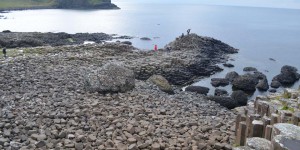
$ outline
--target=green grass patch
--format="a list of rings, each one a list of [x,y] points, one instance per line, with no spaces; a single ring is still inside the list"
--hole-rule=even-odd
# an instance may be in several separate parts
[[[0,9],[7,9],[22,8],[26,8],[43,7],[53,7],[51,6],[55,5],[55,0],[0,0]]]

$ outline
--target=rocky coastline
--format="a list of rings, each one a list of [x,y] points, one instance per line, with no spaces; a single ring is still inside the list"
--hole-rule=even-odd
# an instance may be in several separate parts
[[[127,42],[106,43],[105,40],[110,40],[114,37],[103,33],[91,34],[77,34],[71,35],[64,33],[15,33],[8,32],[0,34],[3,46],[10,47],[7,59],[0,58],[0,149],[122,149],[134,150],[139,149],[228,149],[232,149],[236,139],[235,135],[236,119],[238,112],[230,110],[236,107],[247,105],[248,100],[244,89],[240,88],[232,93],[229,98],[226,91],[219,90],[219,96],[204,96],[209,89],[203,87],[191,86],[182,92],[181,88],[199,79],[213,74],[222,70],[217,64],[226,63],[230,54],[238,53],[238,50],[218,40],[208,37],[204,37],[192,34],[177,38],[163,49],[156,51],[142,51],[132,46]],[[212,84],[219,86],[250,79],[255,81],[254,89],[264,79],[263,75],[248,67],[253,73],[242,75],[232,72],[223,79],[214,79]],[[289,66],[284,66],[280,74],[273,79],[280,83],[293,82],[298,79],[298,74],[296,68]],[[87,39],[97,43],[82,45]],[[28,39],[34,41],[38,40],[43,41],[24,44]]]
[[[216,63],[225,62],[230,54],[238,51],[223,42],[210,38],[192,34],[178,39],[166,46],[171,48],[155,51],[141,51],[129,45],[121,43],[110,43],[79,45],[28,47],[8,49],[8,59],[1,59],[0,66],[0,105],[1,109],[0,116],[0,149],[81,149],[187,149],[231,149],[235,139],[233,126],[236,115],[230,110],[213,101],[208,100],[204,95],[180,90],[182,86],[202,76],[206,76],[218,71]],[[106,63],[118,63],[123,69],[113,69]],[[104,87],[96,82],[101,80],[111,84]],[[119,75],[114,72],[122,71],[130,80]],[[165,82],[169,82],[170,86],[165,86]],[[135,75],[133,80],[130,71]],[[128,84],[134,87],[126,88]],[[212,59],[206,59],[209,55]],[[97,88],[86,88],[92,86]]]

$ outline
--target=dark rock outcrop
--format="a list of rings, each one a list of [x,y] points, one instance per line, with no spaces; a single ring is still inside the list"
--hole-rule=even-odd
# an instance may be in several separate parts
[[[202,94],[206,95],[209,91],[209,88],[200,86],[190,86],[186,88],[185,91],[194,92],[199,93],[197,94]]]
[[[85,80],[85,89],[91,92],[108,93],[125,92],[130,90],[134,88],[135,86],[135,81],[134,72],[116,63],[108,63],[103,66],[98,70],[92,72],[86,75]]]
[[[233,91],[231,95],[231,98],[235,101],[236,101],[239,106],[243,106],[247,105],[248,99],[247,94],[244,92],[240,90],[236,91]]]
[[[261,91],[267,91],[269,88],[268,80],[266,78],[261,80],[260,80],[258,84],[256,86],[257,89]]]
[[[300,74],[298,73],[297,72],[297,68],[296,68],[292,66],[291,66],[286,65],[281,68],[281,73],[278,75],[274,77],[272,81],[277,81],[284,85],[291,84],[295,83],[300,78]]]
[[[234,67],[234,65],[229,63],[224,63],[223,66],[226,67],[230,68]]]
[[[212,78],[211,81],[211,85],[215,86],[213,87],[225,86],[229,85],[229,80],[225,78]]]
[[[210,100],[220,104],[220,105],[225,107],[229,109],[234,109],[234,108],[239,106],[237,102],[238,101],[233,100],[231,97],[217,96],[208,96],[207,98]]]
[[[236,72],[234,71],[227,73],[225,77],[227,79],[231,82],[240,75]]]
[[[112,36],[109,35],[104,33],[78,33],[74,34],[62,33],[51,33],[29,32],[15,32],[3,33],[4,32],[0,33],[0,44],[4,47],[10,48],[23,47],[29,47],[46,46],[48,45],[53,46],[72,45],[79,44],[83,44],[85,40],[86,41],[92,41],[96,43],[101,43],[104,41],[108,40],[112,40]]]
[[[254,91],[256,90],[256,86],[258,83],[258,78],[257,80],[254,76],[247,74],[246,75],[242,75],[238,77],[232,82],[233,88],[238,89],[244,91]]]
[[[228,94],[228,92],[226,90],[222,89],[220,89],[216,88],[215,91],[214,95],[217,96],[227,96]]]
[[[249,72],[252,71],[257,71],[257,69],[253,67],[246,67],[242,69],[244,70],[243,71]]]
[[[274,80],[272,81],[270,86],[273,88],[278,88],[282,85],[281,84],[280,82],[275,80],[274,82]]]

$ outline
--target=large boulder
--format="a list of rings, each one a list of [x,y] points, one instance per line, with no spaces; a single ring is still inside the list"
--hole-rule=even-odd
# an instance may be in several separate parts
[[[300,127],[298,126],[286,123],[278,123],[273,126],[272,135],[273,139],[272,140],[272,145],[271,149],[294,150],[298,150],[300,146]]]
[[[256,150],[270,150],[271,148],[271,142],[269,140],[262,138],[255,137],[251,138],[247,138],[246,143],[247,146]]]
[[[258,83],[258,79],[253,76],[254,75],[247,74],[246,75],[242,75],[234,79],[232,83],[233,87],[234,88],[239,90],[248,91],[254,91],[256,90],[256,86]]]
[[[261,91],[267,91],[269,88],[268,80],[266,78],[261,80],[260,80],[258,84],[256,86],[257,89]]]
[[[200,86],[190,86],[184,89],[186,90],[184,91],[195,92],[199,94],[203,94],[205,95],[209,92],[209,88]]]
[[[236,91],[233,91],[231,95],[231,98],[235,101],[236,101],[239,106],[243,106],[247,105],[248,99],[247,94],[244,92],[240,90]]]
[[[220,104],[220,105],[225,107],[229,109],[234,109],[234,108],[239,106],[237,102],[238,101],[233,100],[231,97],[217,96],[208,96],[207,98],[210,100]]]
[[[239,75],[237,72],[233,71],[228,73],[227,73],[225,77],[227,79],[231,82],[236,78],[240,76]]]
[[[281,85],[282,84],[278,81],[273,81],[275,80],[272,81],[270,86],[273,88],[277,88],[276,89],[280,87]]]
[[[272,81],[277,81],[284,85],[288,84],[292,84],[296,82],[300,78],[300,74],[298,73],[297,72],[297,68],[296,68],[292,66],[291,66],[286,65],[281,68],[281,73],[278,75],[274,77]]]
[[[211,81],[211,85],[215,86],[213,87],[225,86],[229,85],[229,80],[225,78],[212,78]]]
[[[228,92],[224,89],[220,89],[216,88],[215,91],[214,95],[217,96],[227,96],[228,94]]]
[[[117,63],[108,63],[103,66],[97,70],[95,70],[91,72],[85,76],[85,89],[91,92],[108,93],[125,92],[130,90],[134,88],[135,86],[135,78],[134,73],[133,71],[126,68]]]
[[[158,87],[160,90],[170,94],[174,94],[174,92],[171,85],[169,84],[168,80],[166,80],[163,76],[159,75],[152,75],[148,80],[157,86],[158,86]]]

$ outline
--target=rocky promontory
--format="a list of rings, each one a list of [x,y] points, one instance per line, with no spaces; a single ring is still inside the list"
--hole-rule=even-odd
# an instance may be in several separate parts
[[[0,149],[131,149],[224,149],[231,149],[235,138],[233,125],[236,115],[230,110],[206,98],[202,94],[180,91],[177,85],[183,85],[200,77],[212,74],[219,70],[215,63],[225,62],[229,53],[237,52],[237,50],[219,41],[209,38],[191,34],[177,40],[169,45],[170,49],[155,51],[141,51],[129,45],[117,43],[94,44],[90,45],[48,46],[29,48],[8,49],[8,59],[1,59],[0,66]],[[89,85],[94,85],[95,90],[88,89]],[[100,86],[105,92],[98,92]],[[134,82],[132,78],[132,71],[135,76]],[[165,89],[172,89],[170,93]],[[171,87],[165,83],[170,82]],[[182,46],[178,41],[183,42]]]

